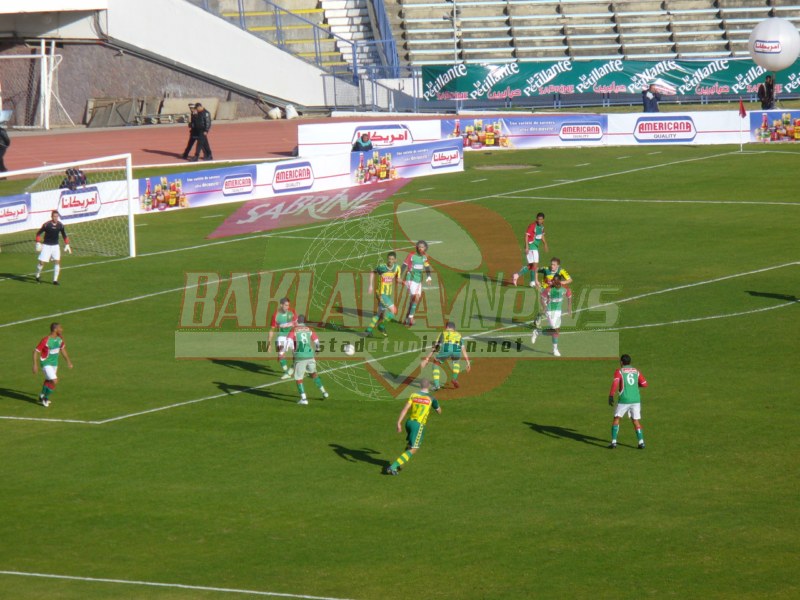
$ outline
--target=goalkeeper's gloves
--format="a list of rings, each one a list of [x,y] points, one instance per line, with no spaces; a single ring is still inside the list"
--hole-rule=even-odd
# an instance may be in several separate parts
[[[608,402],[609,406],[613,406],[614,404],[614,397],[613,395],[609,395],[608,398]]]
[[[64,248],[65,252],[69,254],[71,254],[72,253],[71,248],[69,244],[66,244]]]
[[[42,243],[37,241],[35,247],[35,248],[37,252],[41,252],[43,248],[43,247]]]

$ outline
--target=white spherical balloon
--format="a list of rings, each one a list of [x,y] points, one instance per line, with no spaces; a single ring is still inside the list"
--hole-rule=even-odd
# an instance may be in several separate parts
[[[794,24],[783,18],[768,18],[758,24],[751,33],[748,43],[750,54],[755,63],[768,71],[779,71],[789,67],[795,62],[800,54],[800,34]]]

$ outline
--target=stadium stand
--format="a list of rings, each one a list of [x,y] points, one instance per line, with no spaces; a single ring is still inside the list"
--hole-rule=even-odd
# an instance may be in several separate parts
[[[330,72],[335,72],[380,64],[381,60],[369,10],[368,0],[278,0],[274,2],[266,0],[188,0],[192,3],[224,19],[281,48]]]
[[[747,56],[746,42],[752,27],[764,18],[778,16],[800,23],[800,3],[796,0],[622,0],[613,2],[590,0],[454,0],[446,1],[410,0],[385,0],[394,31],[402,38],[398,42],[401,60],[407,65],[448,64],[454,61],[470,63],[556,60],[565,58],[582,59],[601,59],[616,58],[645,59]]]

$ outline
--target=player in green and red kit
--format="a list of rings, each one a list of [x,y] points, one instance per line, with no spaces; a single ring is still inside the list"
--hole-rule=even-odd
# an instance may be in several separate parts
[[[386,331],[384,321],[389,321],[396,317],[397,309],[394,303],[394,283],[401,281],[401,267],[396,264],[396,252],[388,252],[385,264],[381,263],[370,273],[369,294],[373,294],[375,274],[379,276],[379,287],[377,291],[378,311],[373,317],[365,332],[370,336],[376,325],[384,337],[388,335]]]
[[[405,280],[411,297],[409,310],[406,323],[411,327],[414,323],[414,317],[416,309],[422,297],[422,286],[423,272],[425,275],[425,283],[431,283],[431,270],[427,255],[428,243],[421,240],[417,242],[415,252],[408,255],[402,266],[402,271],[405,275]]]
[[[290,368],[286,359],[286,352],[293,349],[287,337],[291,331],[295,324],[296,314],[291,308],[289,299],[285,297],[280,299],[278,308],[272,318],[268,341],[268,346],[271,345],[276,329],[278,332],[277,347],[279,362],[283,372],[281,379],[289,379],[293,373],[293,368]]]
[[[561,278],[561,282],[563,286],[567,286],[571,284],[573,280],[567,271],[561,266],[561,262],[559,258],[553,257],[550,262],[550,266],[539,268],[536,273],[536,278],[535,285],[540,291],[540,295],[548,288],[552,285],[553,278],[557,275]],[[537,328],[541,327],[542,316],[540,312],[535,319],[534,327]],[[539,275],[542,275],[542,283],[539,282]]]
[[[315,353],[320,351],[320,343],[317,335],[305,322],[305,316],[301,314],[296,317],[296,323],[288,335],[287,340],[291,342],[294,352],[294,376],[300,395],[299,404],[307,406],[308,402],[303,383],[304,376],[308,374],[322,393],[323,399],[327,399],[329,395],[323,385],[322,381],[317,372],[317,366],[315,360]]]
[[[547,332],[552,336],[553,346],[553,355],[557,357],[561,356],[558,348],[559,334],[561,325],[563,304],[566,298],[568,304],[569,316],[572,317],[572,295],[571,290],[563,285],[560,275],[555,275],[552,279],[550,284],[547,288],[543,290],[540,296],[540,301],[551,327]],[[532,334],[531,343],[534,344],[538,336],[542,333],[537,325]]]
[[[65,343],[62,337],[63,330],[60,323],[55,322],[50,324],[50,334],[42,339],[33,351],[33,372],[36,376],[40,365],[45,378],[42,389],[39,395],[39,400],[44,407],[48,407],[50,403],[50,397],[54,393],[57,383],[57,373],[59,356],[63,354],[69,368],[73,369],[73,365],[66,350]]]
[[[458,378],[461,368],[459,360],[463,357],[466,361],[467,373],[471,368],[471,363],[466,350],[462,344],[462,335],[456,331],[454,322],[448,322],[445,329],[438,338],[431,352],[421,363],[421,368],[424,369],[432,357],[434,362],[433,377],[433,391],[440,390],[441,367],[447,360],[452,360],[452,383],[455,388],[459,388]]]
[[[538,268],[540,246],[545,252],[549,252],[547,241],[545,237],[544,221],[545,217],[543,212],[538,213],[535,221],[529,225],[526,231],[524,243],[526,250],[526,259],[528,264],[512,276],[512,283],[516,286],[519,279],[527,273],[530,275],[530,287],[536,286],[536,275]]]
[[[638,444],[638,449],[645,449],[645,444],[640,422],[641,416],[641,400],[639,388],[648,388],[648,383],[640,371],[631,365],[631,357],[627,354],[623,354],[620,359],[620,368],[616,370],[608,398],[609,405],[614,406],[615,393],[620,392],[612,423],[610,449],[616,449],[620,418],[629,415],[635,428]]]
[[[403,433],[403,420],[410,411],[409,419],[405,423],[406,438],[407,442],[406,450],[389,466],[385,468],[384,473],[390,475],[397,475],[402,466],[408,462],[417,452],[422,442],[426,423],[432,408],[439,414],[443,412],[437,400],[430,395],[430,383],[426,378],[420,381],[420,391],[412,393],[409,399],[404,406],[398,418],[397,425],[397,433]]]
[[[35,279],[38,284],[40,282],[41,274],[45,264],[51,261],[55,262],[53,281],[53,285],[59,285],[60,263],[61,256],[59,242],[59,234],[63,237],[65,245],[64,249],[66,253],[71,254],[70,242],[63,224],[60,220],[60,216],[58,211],[51,211],[51,220],[43,224],[37,232],[35,237],[36,247],[36,251],[39,252],[38,261]]]

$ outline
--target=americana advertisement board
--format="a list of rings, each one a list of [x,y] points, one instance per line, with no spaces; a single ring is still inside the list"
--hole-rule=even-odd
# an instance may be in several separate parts
[[[440,139],[439,120],[416,120],[410,119],[394,121],[354,121],[299,125],[298,130],[298,156],[305,157],[331,155],[349,152],[356,140],[366,133],[369,137],[374,150],[380,150],[405,145],[435,141]]]

